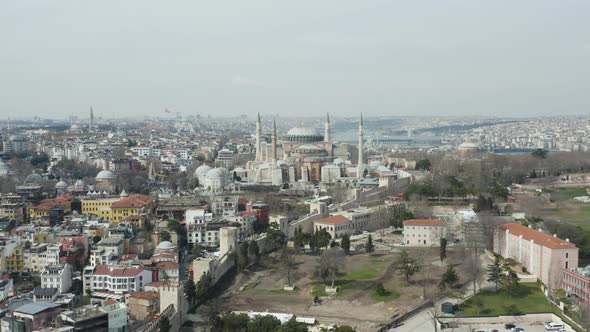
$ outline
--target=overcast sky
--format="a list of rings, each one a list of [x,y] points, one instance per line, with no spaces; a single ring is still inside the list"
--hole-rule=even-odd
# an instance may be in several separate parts
[[[306,115],[317,115],[328,111],[336,115],[355,115],[362,111],[368,115],[514,115],[590,114],[590,1],[586,0],[409,0],[267,0],[189,0],[185,1],[115,0],[86,1],[78,0],[0,1],[0,117],[24,116],[63,117],[72,114],[86,116],[91,104],[97,114],[109,117],[128,115],[164,115],[163,108],[188,114],[232,115],[252,112]]]

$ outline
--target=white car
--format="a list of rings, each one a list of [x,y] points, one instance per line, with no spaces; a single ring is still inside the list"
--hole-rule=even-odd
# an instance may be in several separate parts
[[[563,323],[551,322],[546,322],[544,325],[544,326],[546,330],[551,330],[558,331],[564,329],[565,327]]]

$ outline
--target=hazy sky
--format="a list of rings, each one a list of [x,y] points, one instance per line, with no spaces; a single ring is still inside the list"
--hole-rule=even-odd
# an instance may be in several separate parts
[[[112,0],[87,1],[77,0],[1,0],[0,5],[0,116],[86,116],[90,105],[105,117],[132,115],[163,115],[164,108],[187,114],[229,115],[253,112],[306,115],[316,115],[328,111],[335,114],[352,115],[362,112],[368,115],[509,115],[590,114],[590,0],[403,0],[267,0],[192,0],[188,1]]]

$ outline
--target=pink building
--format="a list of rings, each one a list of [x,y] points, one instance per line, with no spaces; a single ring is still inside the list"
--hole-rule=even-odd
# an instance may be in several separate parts
[[[584,268],[562,269],[562,288],[566,290],[567,294],[570,298],[572,297],[581,302],[586,303],[590,297],[590,266]]]
[[[535,276],[546,285],[552,288],[561,287],[562,282],[562,269],[573,269],[578,267],[578,253],[579,249],[567,239],[563,240],[558,238],[519,224],[513,223],[501,225],[494,233],[494,252],[505,258],[511,258],[519,262],[530,273]]]

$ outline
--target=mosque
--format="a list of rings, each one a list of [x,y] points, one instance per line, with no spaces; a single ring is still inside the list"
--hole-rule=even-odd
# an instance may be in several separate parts
[[[323,135],[312,128],[300,127],[295,127],[289,130],[282,140],[278,141],[276,130],[276,123],[273,119],[273,124],[270,144],[262,143],[262,126],[259,113],[256,125],[256,156],[254,161],[249,161],[244,170],[240,169],[251,183],[281,185],[288,183],[303,182],[326,182],[326,178],[333,179],[350,176],[346,166],[350,155],[349,146],[344,144],[338,144],[331,139],[331,127],[329,115],[326,116],[324,131]],[[363,153],[363,121],[361,116],[359,123],[359,142],[358,151],[359,159],[353,176],[362,177],[364,172]]]

